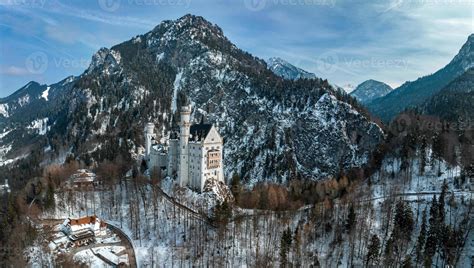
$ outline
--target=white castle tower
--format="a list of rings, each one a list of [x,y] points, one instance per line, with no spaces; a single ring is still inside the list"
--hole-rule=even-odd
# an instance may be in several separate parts
[[[179,148],[180,152],[179,157],[179,168],[178,177],[180,186],[184,186],[188,184],[189,168],[189,152],[188,147],[190,131],[190,123],[191,105],[186,105],[188,106],[183,106],[180,112],[181,119],[180,126],[180,133]]]
[[[148,159],[150,155],[150,152],[152,144],[152,140],[155,136],[154,131],[154,124],[152,123],[147,123],[145,126],[145,131],[144,129],[145,135],[145,158]]]

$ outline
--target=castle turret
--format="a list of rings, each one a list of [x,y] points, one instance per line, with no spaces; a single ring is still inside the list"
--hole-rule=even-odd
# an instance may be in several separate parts
[[[188,146],[190,131],[190,123],[191,105],[187,105],[182,108],[180,112],[181,119],[180,126],[180,135],[179,148],[180,152],[179,159],[179,170],[178,177],[180,186],[185,186],[187,183],[189,175],[189,163]]]
[[[144,130],[145,136],[145,158],[148,159],[149,159],[152,142],[152,140],[154,137],[155,136],[154,131],[154,124],[152,123],[147,123]]]

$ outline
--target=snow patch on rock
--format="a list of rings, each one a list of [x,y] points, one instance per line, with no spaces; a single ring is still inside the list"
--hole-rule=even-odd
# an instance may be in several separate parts
[[[49,91],[50,90],[50,86],[48,86],[46,90],[42,92],[42,93],[41,97],[47,101],[48,101]]]

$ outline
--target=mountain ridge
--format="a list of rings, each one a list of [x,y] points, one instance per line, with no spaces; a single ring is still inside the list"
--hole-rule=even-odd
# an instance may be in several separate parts
[[[474,66],[474,34],[471,34],[453,59],[445,66],[432,74],[421,77],[414,81],[408,81],[388,94],[367,104],[367,108],[375,115],[379,117],[384,121],[389,121],[397,114],[406,109],[413,108],[421,104],[451,82],[457,77],[461,75],[468,69]]]

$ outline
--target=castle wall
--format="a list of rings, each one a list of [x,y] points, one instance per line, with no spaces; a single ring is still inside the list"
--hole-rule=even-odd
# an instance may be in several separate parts
[[[212,128],[204,141],[207,157],[211,157],[217,161],[218,161],[218,165],[214,165],[216,164],[208,161],[211,159],[206,158],[206,163],[203,163],[207,166],[206,171],[206,178],[214,178],[220,181],[224,182],[223,163],[223,140],[214,126]],[[218,152],[217,157],[214,156],[216,154],[210,155],[211,152]]]
[[[169,139],[168,156],[168,160],[167,175],[171,177],[174,177],[177,173],[178,169],[179,155],[179,149],[178,151],[179,141],[176,139],[171,139],[170,141]]]
[[[194,189],[200,191],[201,189],[201,182],[202,166],[202,162],[201,160],[203,157],[202,147],[200,142],[190,142],[189,145],[189,186]]]
[[[165,174],[161,172],[167,168],[168,160],[168,154],[162,151],[152,147],[151,150],[149,159],[148,164],[149,170],[151,171],[155,169],[159,169],[158,170],[163,177],[164,175]]]

